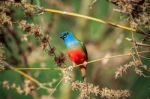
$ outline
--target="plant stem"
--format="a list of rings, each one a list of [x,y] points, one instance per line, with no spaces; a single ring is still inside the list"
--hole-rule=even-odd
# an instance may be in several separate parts
[[[30,80],[34,83],[38,85],[40,89],[41,88],[47,90],[49,93],[50,90],[51,89],[45,86],[37,80],[32,77],[31,76],[27,74],[12,66],[4,61],[3,60],[3,65],[12,70],[18,73],[24,77]]]
[[[125,56],[129,56],[132,54],[130,53],[126,53],[124,54],[116,55],[108,57],[101,58],[90,61],[87,62],[87,64],[96,62],[101,61],[105,59],[109,59],[121,57]],[[63,70],[63,68],[17,68],[15,69],[22,70]],[[137,53],[140,53],[138,54],[143,53],[149,53],[150,51],[142,51]],[[79,65],[74,66],[74,68],[81,66],[83,64],[79,64]]]
[[[136,29],[131,28],[129,27],[124,26],[113,23],[109,22],[96,18],[88,16],[75,13],[71,12],[61,11],[62,10],[48,9],[44,9],[44,11],[54,13],[67,15],[77,17],[86,19],[94,21],[108,25],[120,28],[131,31],[136,32]]]

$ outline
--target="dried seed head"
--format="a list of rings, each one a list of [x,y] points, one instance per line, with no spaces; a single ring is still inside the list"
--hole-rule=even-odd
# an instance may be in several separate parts
[[[54,55],[56,48],[54,47],[49,50],[48,51],[48,55],[50,56]]]
[[[65,53],[60,52],[62,53],[58,56],[54,57],[54,59],[58,66],[62,66],[65,62],[66,58],[64,54]]]
[[[32,27],[30,26],[26,26],[25,28],[25,32],[30,32]]]
[[[142,30],[149,29],[150,29],[150,12],[149,14],[150,6],[150,0],[109,0],[118,7],[119,12],[125,13],[128,14],[128,18],[126,19],[130,22],[130,26],[133,28],[137,29],[137,30],[142,28]]]
[[[42,39],[42,43],[48,43],[48,38],[49,40],[48,34],[46,37],[45,35]]]

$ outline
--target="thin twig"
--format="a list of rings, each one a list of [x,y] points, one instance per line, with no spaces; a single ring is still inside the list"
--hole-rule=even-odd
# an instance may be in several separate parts
[[[64,11],[53,9],[48,8],[38,7],[34,5],[30,5],[32,4],[29,5],[35,8],[38,8],[39,10],[47,12],[60,14],[65,15],[77,17],[86,19],[94,21],[108,25],[116,27],[127,30],[134,32],[136,32],[136,29],[129,27],[128,27],[121,25],[110,22],[108,22],[104,20],[97,18],[92,17],[84,15],[83,15],[76,13]]]
[[[150,45],[148,44],[146,44],[135,41],[135,43],[137,46],[141,46],[150,48]],[[125,39],[131,42],[133,42],[133,40],[129,38],[127,38]]]
[[[31,80],[31,81],[39,86],[39,88],[46,89],[44,90],[50,91],[50,88],[49,88],[45,86],[37,80],[32,77],[29,75],[17,69],[4,61],[3,60],[3,65],[12,70],[18,73],[27,79]]]
[[[31,67],[27,68],[17,68],[15,69],[22,70],[62,70],[62,68],[45,68],[47,67],[43,68],[34,68]]]
[[[44,9],[44,11],[48,12],[61,14],[66,15],[77,17],[78,17],[90,20],[94,21],[108,25],[120,28],[131,31],[136,32],[136,29],[135,29],[128,27],[120,25],[113,23],[109,22],[96,18],[88,16],[75,13],[71,12],[64,11],[52,9]]]
[[[135,42],[133,31],[132,33],[133,45],[133,46],[135,50],[136,55],[137,53],[137,57],[141,64],[143,64],[139,55],[138,50],[136,46],[136,40]]]
[[[140,57],[146,59],[150,61],[150,58],[140,55]]]
[[[86,63],[88,64],[96,62],[101,61],[105,59],[110,59],[120,57],[126,56],[130,56],[131,54],[132,53],[127,53],[125,54],[115,55],[113,56],[101,58],[95,60],[89,61]],[[63,68],[17,68],[15,69],[22,70],[63,70]],[[149,53],[150,51],[142,51],[137,53],[140,53],[138,54],[143,53]],[[80,66],[83,64],[81,64],[73,66],[73,68],[75,68]],[[135,53],[134,52],[134,54],[135,54]]]
[[[53,90],[50,94],[49,96],[53,96],[52,95],[56,90],[56,89],[60,84],[63,80],[63,77],[57,84]]]
[[[4,61],[1,63],[5,64],[3,65],[10,69],[18,73],[26,78],[30,80],[38,85],[41,85],[40,82],[33,78],[27,74],[17,69]]]

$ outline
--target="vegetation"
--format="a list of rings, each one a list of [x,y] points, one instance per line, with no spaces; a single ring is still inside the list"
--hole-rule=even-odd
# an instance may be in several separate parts
[[[1,0],[0,3],[0,99],[16,99],[20,98],[25,99],[93,99],[146,99],[150,98],[150,92],[149,88],[150,78],[150,35],[150,0],[83,0],[79,1],[75,0]],[[83,82],[79,68],[82,64],[73,66],[66,53],[66,48],[63,42],[60,38],[60,33],[66,31],[72,31],[79,39],[85,43],[90,61],[87,62],[87,82]]]

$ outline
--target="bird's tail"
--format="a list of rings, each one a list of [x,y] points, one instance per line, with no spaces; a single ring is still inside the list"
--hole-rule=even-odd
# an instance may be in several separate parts
[[[90,93],[88,92],[88,83],[87,83],[87,79],[86,79],[86,65],[81,65],[80,70],[81,70],[82,77],[85,84],[86,84],[86,93],[87,93],[87,95]],[[87,99],[85,98],[85,99]],[[85,96],[86,97],[86,96]]]
[[[84,82],[85,81],[86,83],[86,65],[82,65],[80,66],[81,74]]]

